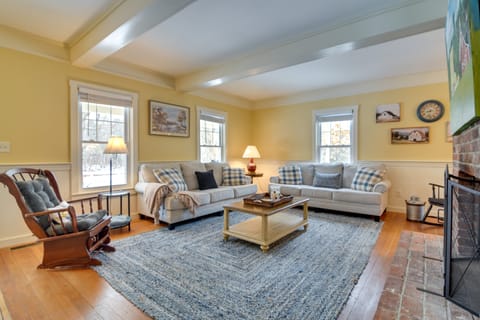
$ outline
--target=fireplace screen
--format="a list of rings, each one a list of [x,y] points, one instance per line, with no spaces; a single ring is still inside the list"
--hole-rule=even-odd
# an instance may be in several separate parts
[[[447,182],[447,217],[445,225],[445,281],[444,294],[446,298],[466,309],[478,316],[480,312],[480,191],[480,182],[450,176]]]

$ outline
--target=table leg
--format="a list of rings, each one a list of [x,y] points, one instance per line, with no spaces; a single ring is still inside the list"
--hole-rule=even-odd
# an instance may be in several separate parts
[[[224,231],[228,231],[229,229],[229,209],[224,208]],[[224,233],[223,238],[224,236],[224,240],[228,240],[229,237],[230,236]]]
[[[270,247],[266,244],[268,239],[267,237],[268,235],[268,216],[264,215],[261,218],[261,232],[262,240],[263,244],[260,247],[263,252],[266,252],[269,248]]]
[[[304,226],[304,231],[306,231],[308,226],[308,202],[305,202],[303,205],[303,218],[306,223]]]

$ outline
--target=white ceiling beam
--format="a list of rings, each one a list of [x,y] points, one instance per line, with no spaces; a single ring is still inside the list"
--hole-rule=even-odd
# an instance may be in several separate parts
[[[246,56],[228,61],[214,67],[181,77],[176,79],[176,89],[182,91],[189,91],[216,86],[232,81],[298,64],[320,59],[325,57],[350,51],[416,34],[443,28],[445,23],[447,0],[441,0],[443,5],[439,5],[440,0],[427,0],[384,12],[323,32],[312,35],[272,48],[263,49]]]
[[[119,50],[144,33],[148,31],[175,14],[196,0],[126,0],[116,8],[104,19],[99,23],[71,48],[70,54],[70,58],[73,65],[81,67],[92,67],[107,57]]]

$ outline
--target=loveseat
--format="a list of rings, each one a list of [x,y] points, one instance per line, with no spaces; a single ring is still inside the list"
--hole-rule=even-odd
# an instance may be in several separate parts
[[[377,221],[387,208],[388,200],[388,192],[391,186],[384,165],[372,164],[344,164],[340,163],[332,164],[325,164],[306,162],[293,162],[279,168],[279,175],[270,177],[269,190],[273,187],[279,188],[282,194],[307,197],[311,200],[308,203],[309,207],[319,208],[337,211],[353,213],[373,216]]]
[[[138,182],[135,186],[137,194],[137,207],[141,215],[152,217],[155,223],[163,222],[168,224],[169,229],[173,229],[176,223],[223,211],[223,206],[230,203],[241,199],[257,192],[257,184],[251,184],[251,177],[245,176],[243,168],[232,168],[226,163],[202,163],[198,161],[176,161],[168,162],[143,164],[139,165]],[[173,174],[175,180],[170,186],[164,178]]]

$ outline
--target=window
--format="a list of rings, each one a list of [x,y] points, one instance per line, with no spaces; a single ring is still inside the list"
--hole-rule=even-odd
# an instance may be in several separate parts
[[[357,114],[358,106],[352,107],[348,107],[314,111],[315,149],[315,160],[322,163],[344,162],[347,163],[356,162],[357,129]]]
[[[225,153],[226,145],[225,147],[226,115],[227,114],[199,107],[197,108],[198,126],[199,130],[198,134],[199,140],[199,158],[201,162],[225,162]]]
[[[95,192],[108,186],[110,182],[110,160],[112,156],[112,186],[132,187],[133,181],[135,152],[136,148],[134,143],[135,131],[135,118],[137,98],[136,94],[94,85],[71,81],[70,85],[71,89],[72,122],[72,185],[73,193],[88,192]],[[108,155],[103,152],[110,136],[118,136],[123,138],[128,148],[128,154]]]

